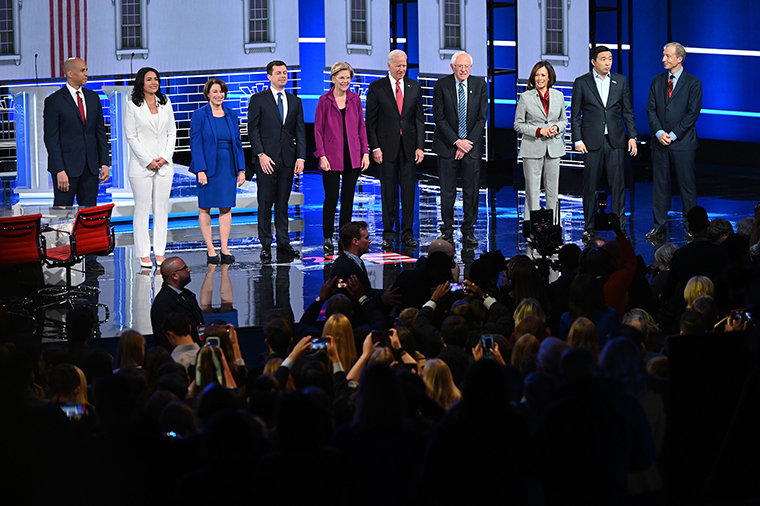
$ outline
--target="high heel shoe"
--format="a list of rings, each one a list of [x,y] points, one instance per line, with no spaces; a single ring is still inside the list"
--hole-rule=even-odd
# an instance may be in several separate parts
[[[233,264],[235,261],[235,256],[230,254],[228,255],[229,254],[220,253],[221,255],[221,264]]]
[[[140,264],[141,268],[146,269],[152,269],[153,265],[152,260],[151,262],[150,257],[144,257],[148,259],[147,261],[144,261],[143,258],[140,258]]]
[[[165,259],[163,256],[159,261],[159,259],[157,255],[156,258],[156,265],[157,267],[161,267]]]
[[[212,256],[207,253],[207,264],[211,264],[218,265],[220,264],[220,259],[219,255],[216,255]]]
[[[324,256],[328,256],[333,255],[334,251],[334,247],[333,243],[332,238],[326,238],[324,239],[324,243],[323,250]]]

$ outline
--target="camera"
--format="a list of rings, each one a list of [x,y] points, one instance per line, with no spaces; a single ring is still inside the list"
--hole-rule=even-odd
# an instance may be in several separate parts
[[[594,215],[594,230],[613,230],[612,221],[612,215],[607,212],[608,204],[608,195],[603,191],[597,191],[596,194],[598,205],[597,211]]]
[[[563,243],[562,232],[561,226],[554,224],[554,211],[551,209],[530,210],[530,224],[529,237],[535,249],[542,255],[549,256],[557,252]]]

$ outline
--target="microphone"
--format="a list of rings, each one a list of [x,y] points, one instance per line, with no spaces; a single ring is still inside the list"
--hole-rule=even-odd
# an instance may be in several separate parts
[[[35,53],[35,61],[34,65],[35,69],[35,78],[36,86],[39,86],[38,79],[38,72],[37,61],[38,55],[39,54]]]
[[[133,75],[133,69],[132,65],[135,54],[134,52],[131,53],[130,62],[130,75]]]

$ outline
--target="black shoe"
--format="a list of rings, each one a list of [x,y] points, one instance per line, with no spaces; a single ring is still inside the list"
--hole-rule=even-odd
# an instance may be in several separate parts
[[[447,233],[443,233],[436,239],[444,240],[448,242],[453,246],[454,246],[453,234],[450,232],[445,232]]]
[[[278,245],[277,250],[278,257],[289,257],[293,259],[297,259],[300,258],[300,252],[292,247],[290,244],[285,244],[281,246]]]
[[[92,274],[104,274],[105,270],[104,266],[96,260],[85,261],[85,272]]]
[[[653,242],[661,239],[665,237],[665,229],[654,228],[645,235],[645,240],[649,242]]]
[[[235,256],[230,254],[230,255],[225,254],[220,252],[221,258],[221,264],[233,264],[235,261]]]
[[[393,241],[389,239],[384,239],[381,244],[381,248],[383,252],[392,251],[393,249]]]
[[[211,264],[218,265],[220,264],[220,259],[219,255],[216,255],[212,256],[207,254],[207,264]]]
[[[332,238],[325,238],[324,240],[323,251],[324,256],[329,256],[333,255],[334,251],[334,247],[333,243]]]
[[[463,245],[470,247],[474,247],[473,248],[478,246],[478,241],[475,237],[473,232],[468,232],[463,234]]]
[[[403,240],[403,246],[416,249],[418,245],[417,241],[410,237],[409,237]]]
[[[272,255],[271,250],[269,246],[264,246],[261,251],[260,256],[261,261],[266,263],[271,262],[272,258]]]

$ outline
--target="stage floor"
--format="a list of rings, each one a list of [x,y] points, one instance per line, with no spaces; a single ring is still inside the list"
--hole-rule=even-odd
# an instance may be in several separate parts
[[[259,258],[261,249],[255,233],[256,210],[237,209],[233,219],[231,249],[237,260],[232,266],[207,266],[205,249],[195,216],[183,216],[170,220],[170,242],[166,256],[180,255],[190,267],[192,280],[188,287],[196,294],[205,310],[238,326],[260,326],[273,308],[290,309],[298,319],[305,308],[318,294],[329,270],[331,259],[323,258],[321,212],[324,195],[320,173],[307,171],[298,182],[298,190],[304,194],[304,205],[290,207],[290,218],[297,232],[291,234],[292,245],[302,253],[302,259],[287,263],[262,264]],[[111,316],[99,328],[102,337],[113,337],[129,327],[147,335],[152,333],[149,312],[153,297],[160,289],[162,280],[155,270],[143,270],[134,256],[131,237],[131,222],[116,225],[117,247],[112,255],[100,259],[106,274],[88,278],[85,283],[100,287],[99,303],[108,306]],[[364,257],[373,287],[389,287],[401,270],[412,268],[417,257],[426,254],[428,244],[439,235],[440,215],[440,193],[435,176],[420,174],[414,213],[414,231],[420,247],[413,251],[381,252],[382,230],[380,184],[373,176],[362,176],[357,187],[353,217],[368,222],[372,243],[370,253]],[[507,257],[529,251],[519,231],[522,213],[523,194],[514,189],[511,171],[490,172],[483,180],[479,200],[479,214],[475,229],[479,245],[475,250],[462,249],[460,231],[455,231],[457,261],[464,265],[463,274],[471,261],[485,251],[500,250]],[[755,203],[760,199],[760,181],[751,170],[704,166],[697,169],[699,204],[706,208],[711,218],[723,217],[735,225],[738,220],[752,215]],[[655,247],[643,239],[652,226],[652,181],[635,181],[627,187],[628,232],[638,254],[651,264]],[[561,195],[561,227],[564,241],[582,245],[583,215],[580,197]],[[674,197],[668,227],[668,240],[679,245],[684,243],[680,198]],[[458,224],[462,215],[460,191],[455,209]],[[612,232],[601,232],[603,236],[613,238]],[[101,320],[106,315],[101,307]]]

